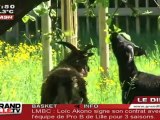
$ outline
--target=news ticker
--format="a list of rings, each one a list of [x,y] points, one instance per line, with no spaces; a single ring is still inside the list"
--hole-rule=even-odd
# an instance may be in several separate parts
[[[24,104],[17,102],[0,102],[0,120],[64,120],[107,120],[155,120],[159,120],[160,118],[160,97],[138,97],[136,98],[135,98],[132,104],[79,104],[28,104]]]

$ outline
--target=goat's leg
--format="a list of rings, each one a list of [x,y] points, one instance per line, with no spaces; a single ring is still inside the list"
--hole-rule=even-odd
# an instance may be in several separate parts
[[[135,92],[136,88],[131,85],[130,86],[128,90],[123,90],[122,93],[122,103],[125,104],[130,104],[134,98],[135,96]]]
[[[89,102],[87,96],[84,96],[83,99],[82,104],[89,104]]]
[[[84,86],[83,91],[80,92],[80,96],[83,98],[83,102],[81,103],[86,104],[90,103],[89,102],[88,100],[86,86],[85,88]]]
[[[54,98],[55,97],[48,94],[44,94],[42,95],[41,96],[41,104],[53,104]]]
[[[48,82],[46,82],[42,84],[41,93],[41,104],[53,104],[53,102],[56,97],[57,93],[57,89],[56,85],[49,84],[51,83],[47,81]]]
[[[41,96],[41,104],[52,104],[54,100],[54,96],[52,95],[50,95],[50,91],[45,91],[47,90],[42,89]]]
[[[127,93],[127,100],[129,104],[131,104],[135,96],[136,87],[135,83],[135,79],[132,79],[129,85],[130,85],[128,90]]]
[[[82,99],[83,99],[82,104],[88,104],[89,103],[87,95],[86,82],[85,80],[81,78],[78,82],[79,86],[79,91],[80,89],[79,94]]]
[[[128,100],[127,102],[127,95],[126,97],[127,92],[123,90],[122,93],[122,102],[123,104],[127,104]]]

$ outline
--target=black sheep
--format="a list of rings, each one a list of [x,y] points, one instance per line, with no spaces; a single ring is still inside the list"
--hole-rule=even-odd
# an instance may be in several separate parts
[[[134,44],[130,41],[129,41],[122,35],[118,33],[114,32],[115,33],[112,33],[110,38],[112,46],[113,52],[117,60],[118,65],[119,69],[119,77],[121,85],[122,91],[122,103],[126,104],[127,103],[131,103],[133,100],[135,96],[160,96],[160,76],[158,76],[151,74],[143,72],[138,71],[134,61],[134,56],[137,56],[146,55],[145,51]]]
[[[87,63],[88,62],[88,58],[94,54],[90,52],[89,54],[88,50],[94,47],[92,46],[94,45],[89,45],[84,48],[84,50],[79,50],[74,46],[71,44],[67,42],[57,42],[71,49],[71,53],[52,70],[49,74],[47,78],[42,85],[41,98],[41,104],[77,104],[81,103],[86,104],[88,103],[86,87],[86,82],[83,77],[87,76],[87,74],[89,71],[89,67]]]

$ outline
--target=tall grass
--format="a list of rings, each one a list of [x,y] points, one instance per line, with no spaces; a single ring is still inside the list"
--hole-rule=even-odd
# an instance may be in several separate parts
[[[24,103],[39,103],[40,95],[40,88],[42,81],[41,63],[40,61],[36,61],[30,60],[20,63],[14,63],[16,62],[10,63],[9,61],[9,66],[5,66],[5,68],[4,69],[0,68],[0,74],[1,72],[0,81],[0,101],[20,101]]]
[[[20,101],[24,103],[39,103],[40,97],[40,89],[42,81],[42,74],[41,65],[42,67],[41,60],[41,44],[28,46],[29,45],[23,44],[18,45],[20,46],[11,46],[8,44],[4,42],[0,42],[0,49],[1,53],[0,64],[0,101]]]
[[[41,85],[43,80],[42,77],[42,73],[41,52],[42,48],[41,44],[33,45],[20,44],[19,46],[12,46],[6,43],[0,41],[0,97],[0,101],[20,101],[24,103],[40,103],[40,93]],[[104,103],[108,104],[115,103],[121,103],[121,90],[119,82],[118,73],[118,67],[114,56],[112,52],[110,54],[110,65],[108,74],[104,74],[102,69],[99,64],[99,56],[96,49],[94,51],[95,55],[89,59],[90,70],[91,70],[86,80],[88,84],[87,86],[88,94],[89,99],[90,103]],[[160,75],[160,47],[156,42],[154,50],[148,52],[148,59],[144,56],[136,58],[136,64],[138,67],[138,69],[144,71],[159,75]]]

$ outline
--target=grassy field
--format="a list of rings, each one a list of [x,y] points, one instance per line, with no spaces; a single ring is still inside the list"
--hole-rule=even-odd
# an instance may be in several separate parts
[[[40,103],[40,90],[43,79],[42,78],[42,73],[41,54],[42,48],[41,44],[33,45],[20,44],[19,46],[12,46],[6,43],[2,42],[0,42],[0,101],[20,101],[23,103]],[[99,65],[99,57],[97,53],[97,49],[94,50],[95,54],[92,58],[91,57],[89,63],[91,70],[87,78],[86,78],[88,85],[87,84],[88,96],[91,104],[92,103],[103,103],[107,104],[116,103],[121,103],[121,91],[119,82],[118,77],[118,69],[117,64],[115,58],[111,52],[109,73],[106,76],[103,72],[103,70]],[[136,64],[138,67],[138,69],[144,71],[160,75],[160,46],[156,45],[155,43],[154,47],[156,48],[151,51],[147,51],[148,53],[148,58],[144,57],[145,56],[136,58]]]

